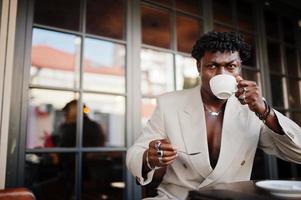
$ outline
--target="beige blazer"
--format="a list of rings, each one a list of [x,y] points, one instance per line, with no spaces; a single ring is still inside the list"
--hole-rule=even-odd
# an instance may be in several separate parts
[[[143,153],[148,147],[150,141],[157,139],[169,138],[173,146],[180,150],[190,153],[201,152],[200,154],[189,156],[179,152],[178,156],[173,164],[169,166],[161,184],[159,185],[158,190],[159,195],[155,199],[185,199],[189,190],[196,189],[218,183],[249,180],[251,173],[255,152],[257,147],[263,149],[266,153],[275,155],[285,160],[301,164],[301,128],[295,123],[280,113],[274,110],[279,122],[286,135],[280,135],[272,131],[260,121],[256,115],[245,105],[241,105],[237,99],[233,96],[228,99],[224,114],[220,154],[216,167],[212,170],[209,159],[206,127],[204,109],[200,92],[200,85],[196,88],[168,93],[157,98],[157,106],[151,118],[148,122],[141,135],[136,141],[133,146],[128,149],[126,161],[128,168],[142,185],[148,184],[152,179],[154,170],[148,173],[147,179],[143,179],[141,174]]]

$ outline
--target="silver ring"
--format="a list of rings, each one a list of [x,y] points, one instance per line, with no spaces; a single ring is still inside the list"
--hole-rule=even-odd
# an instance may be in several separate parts
[[[241,88],[243,89],[243,93],[244,95],[247,91],[247,88],[245,87]]]
[[[162,150],[158,150],[157,153],[158,157],[161,157],[162,158],[164,154],[164,151]]]
[[[162,141],[158,141],[155,143],[155,147],[158,152],[160,150],[161,142]]]
[[[246,97],[244,93],[243,94],[239,96],[240,101],[241,100],[245,100],[245,96]]]
[[[158,157],[159,163],[162,163],[162,157]]]

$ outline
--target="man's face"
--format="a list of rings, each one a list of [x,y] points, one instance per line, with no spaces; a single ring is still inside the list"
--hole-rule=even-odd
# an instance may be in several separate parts
[[[205,52],[204,56],[200,59],[197,63],[198,70],[200,74],[202,82],[202,90],[204,90],[209,93],[212,94],[209,84],[209,80],[214,76],[221,74],[227,74],[232,75],[235,77],[239,75],[240,75],[241,70],[240,65],[241,67],[241,60],[238,52],[222,52],[224,53],[218,52],[213,53],[211,52]]]

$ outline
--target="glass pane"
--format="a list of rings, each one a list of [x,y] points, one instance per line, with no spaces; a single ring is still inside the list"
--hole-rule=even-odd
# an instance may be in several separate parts
[[[272,84],[271,88],[272,90],[272,96],[273,106],[280,107],[284,107],[283,94],[283,89],[282,78],[279,76],[271,75],[270,77],[270,81]]]
[[[75,194],[74,195],[75,187],[75,155],[70,153],[43,153],[39,154],[26,154],[25,161],[24,178],[25,186],[31,189],[35,195],[36,199],[47,200],[52,200],[73,199]]]
[[[232,28],[217,24],[214,24],[214,31],[221,32],[227,32],[234,31]]]
[[[199,0],[176,0],[176,9],[177,9],[191,13],[195,14],[200,15],[200,14],[202,10],[201,5],[201,1]]]
[[[182,51],[185,52],[190,53],[194,44],[196,41],[200,36],[202,31],[201,30],[201,21],[191,18],[182,16],[177,16],[176,20],[177,22],[177,47],[178,51]]]
[[[170,28],[171,26],[170,17],[169,13],[162,10],[155,9],[143,6],[141,10],[142,16],[141,22],[142,28],[142,42],[145,44],[161,47],[166,48],[170,48],[170,43],[171,37]]]
[[[178,90],[191,88],[196,86],[200,84],[199,81],[199,74],[197,70],[196,61],[196,60],[190,57],[188,57],[180,55],[176,55],[176,73],[177,81],[176,83],[177,87],[176,87]]]
[[[28,115],[27,128],[27,141],[26,148],[36,148],[49,147],[60,146],[60,136],[59,131],[61,128],[64,129],[64,125],[67,120],[68,116],[64,116],[63,109],[67,102],[77,98],[76,93],[48,90],[35,89],[31,89],[29,93],[29,103],[27,115]],[[76,134],[76,128],[74,128],[74,134]]]
[[[255,18],[254,13],[253,4],[249,3],[250,2],[243,1],[239,0],[241,1],[237,1],[237,11],[238,11],[237,15],[238,23],[238,27],[243,29],[246,30],[250,31],[254,31],[255,27],[254,18]]]
[[[39,29],[33,29],[32,47],[30,77],[30,83],[32,84],[46,86],[52,86],[72,88],[78,88],[79,84],[80,55],[80,48],[81,38],[74,35],[45,30]]]
[[[266,33],[268,36],[277,38],[279,37],[278,24],[278,19],[277,15],[269,11],[265,11],[264,15],[265,17],[265,29]]]
[[[293,112],[292,115],[292,117],[291,117],[294,122],[296,122],[301,128],[301,113],[299,112]]]
[[[34,23],[36,23],[44,25],[57,27],[67,29],[78,31],[80,26],[79,27],[80,21],[80,0],[63,0],[65,1],[60,0],[42,1],[36,0],[34,6]]]
[[[295,26],[293,21],[286,18],[283,18],[282,21],[283,28],[282,28],[284,39],[285,42],[294,44],[295,42],[295,36],[294,32]]]
[[[89,90],[125,93],[125,49],[124,45],[114,43],[95,39],[85,38],[85,48],[84,57],[85,61],[84,64],[83,87],[84,89]]]
[[[247,42],[251,47],[251,55],[249,59],[243,62],[243,64],[248,66],[256,68],[257,67],[256,64],[256,46],[255,37],[252,35],[246,34],[242,34],[242,35],[244,38],[245,42]]]
[[[276,43],[274,43],[268,42],[267,49],[268,47],[268,57],[269,67],[271,71],[280,72],[282,72],[281,67],[281,62],[280,45]]]
[[[298,71],[297,56],[297,52],[295,48],[292,48],[286,47],[285,51],[286,55],[286,63],[287,73],[290,75],[294,76],[298,76]]]
[[[96,0],[89,0],[87,1],[86,24],[86,32],[88,33],[119,39],[124,39],[125,25],[125,0],[100,0],[102,1]]]
[[[171,53],[166,53],[152,50],[148,49],[141,49],[141,84],[142,94],[150,96],[162,94],[162,93],[174,90],[174,84],[173,61],[173,57]]]
[[[123,156],[122,152],[90,153],[83,153],[82,170],[82,200],[103,199],[111,199],[118,200],[123,198],[125,191],[126,184],[124,178],[124,173],[123,169],[125,165]]]
[[[83,96],[83,102],[86,106],[86,110],[84,116],[83,144],[85,147],[100,146],[118,146],[125,147],[125,98],[121,96],[105,95],[92,94],[84,93]]]
[[[218,21],[230,24],[232,23],[232,8],[230,0],[213,0],[213,14],[214,20],[218,20]]]
[[[288,78],[287,80],[288,84],[288,96],[289,104],[291,108],[301,108],[300,101],[300,81],[297,79]]]
[[[253,71],[243,68],[242,71],[242,75],[243,79],[248,80],[255,81],[258,85],[259,83],[258,78],[258,74],[257,74],[258,72]]]
[[[152,98],[143,98],[142,100],[141,117],[142,123],[142,127],[144,127],[152,115],[155,109],[156,105],[156,99]]]

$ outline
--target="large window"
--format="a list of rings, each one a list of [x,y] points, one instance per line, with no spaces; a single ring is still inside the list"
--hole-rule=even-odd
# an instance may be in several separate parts
[[[166,92],[191,88],[199,84],[199,76],[195,61],[190,54],[194,43],[201,35],[210,30],[239,32],[252,47],[251,57],[242,64],[242,78],[257,82],[264,92],[269,103],[275,108],[301,125],[301,69],[300,50],[296,35],[296,19],[283,15],[287,11],[284,6],[283,12],[274,11],[273,4],[250,0],[59,0],[31,0],[18,2],[21,23],[17,23],[17,46],[16,50],[14,82],[16,90],[12,94],[9,155],[7,171],[7,186],[18,186],[23,185],[32,189],[38,200],[75,199],[91,200],[98,199],[140,199],[140,193],[136,191],[135,177],[126,169],[125,162],[126,151],[152,114],[156,104],[156,97]],[[263,152],[259,151],[255,158],[253,179],[270,178],[268,172],[277,173],[273,165],[264,157]],[[301,166],[274,159],[278,169],[279,178],[301,178]]]
[[[27,116],[26,143],[26,150],[24,174],[25,185],[33,190],[38,199],[125,199],[125,169],[124,164],[126,145],[125,132],[126,116],[126,66],[125,15],[126,1],[100,1],[90,0],[82,1],[56,0],[54,1],[34,1],[34,15],[32,31],[31,64],[29,78]]]
[[[177,0],[172,3],[167,1],[141,1],[141,24],[142,46],[140,58],[141,58],[141,79],[142,105],[141,112],[143,125],[150,116],[156,104],[155,97],[160,94],[178,89],[182,89],[194,87],[198,84],[198,74],[196,64],[190,53],[195,42],[203,33],[203,25],[204,19],[202,9],[202,1],[185,1]]]
[[[268,62],[269,66],[270,78],[272,97],[272,103],[275,108],[296,122],[300,127],[301,123],[301,103],[300,99],[301,89],[301,82],[300,61],[295,40],[296,36],[295,31],[297,23],[293,18],[282,16],[275,12],[267,8],[264,13],[265,19],[265,26],[267,41]],[[277,159],[279,178],[283,179],[300,178],[301,176],[301,166]]]

